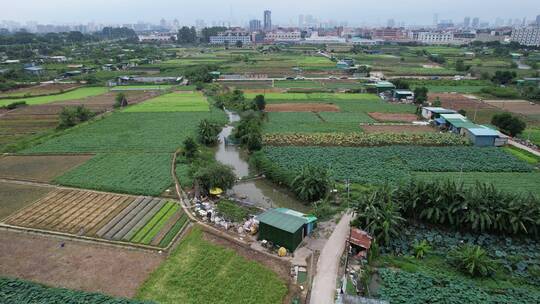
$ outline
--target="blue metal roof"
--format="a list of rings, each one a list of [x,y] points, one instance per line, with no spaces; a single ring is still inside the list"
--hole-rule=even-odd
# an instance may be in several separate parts
[[[490,128],[483,126],[480,125],[474,128],[469,128],[467,129],[472,135],[477,136],[488,136],[497,137],[499,136],[499,132]]]

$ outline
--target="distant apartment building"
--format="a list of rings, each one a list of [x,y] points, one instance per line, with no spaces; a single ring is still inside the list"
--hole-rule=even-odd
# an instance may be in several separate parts
[[[262,30],[261,21],[262,20],[254,19],[249,21],[249,31],[252,32],[257,32]]]
[[[166,33],[152,33],[154,34],[139,35],[138,38],[140,42],[170,42],[177,39],[177,35],[176,34]]]
[[[533,26],[527,27],[516,28],[512,30],[511,41],[515,41],[522,45],[529,46],[540,46],[540,26]]]
[[[271,31],[272,29],[271,11],[269,10],[265,10],[264,13],[264,31]]]
[[[396,28],[383,28],[379,29],[375,29],[371,34],[372,38],[374,39],[391,40],[389,41],[396,40],[402,40],[406,38],[406,36],[403,31],[402,29]]]
[[[301,32],[297,31],[287,32],[281,31],[277,31],[279,32],[271,32],[266,34],[265,40],[268,42],[297,42],[301,40],[302,38]]]
[[[380,39],[374,39],[376,40],[362,38],[356,37],[354,37],[350,39],[349,42],[350,43],[354,45],[367,46],[372,46],[379,45],[384,43],[384,41]]]
[[[454,34],[451,32],[411,32],[409,38],[421,42],[425,44],[453,44],[457,42],[454,39]]]
[[[229,31],[227,32],[219,33],[218,35],[214,36],[210,36],[210,44],[223,45],[227,44],[231,45],[235,45],[239,40],[243,45],[247,45],[251,44],[252,40],[251,41],[252,37],[249,33],[243,32],[233,32]]]

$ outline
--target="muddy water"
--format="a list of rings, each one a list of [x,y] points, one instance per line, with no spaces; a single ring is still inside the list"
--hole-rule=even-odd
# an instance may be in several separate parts
[[[294,198],[291,192],[274,185],[269,181],[261,179],[237,183],[229,193],[230,194],[245,202],[263,208],[269,208],[284,207],[303,212],[308,212],[309,208]],[[238,146],[226,145],[225,140],[232,132],[234,127],[228,124],[222,131],[219,136],[220,142],[215,154],[215,158],[221,163],[229,165],[233,167],[236,175],[240,178],[248,177],[250,170],[248,162],[248,157]],[[239,121],[240,117],[234,113],[226,111],[229,117],[231,123]]]

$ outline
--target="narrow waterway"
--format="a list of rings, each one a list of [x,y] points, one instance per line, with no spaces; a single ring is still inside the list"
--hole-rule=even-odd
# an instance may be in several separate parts
[[[264,179],[250,180],[252,181],[239,182],[228,194],[233,196],[245,203],[264,208],[284,207],[306,213],[309,209],[306,205],[295,199],[292,193],[285,189],[276,186],[272,183]],[[249,177],[250,171],[248,157],[238,146],[226,144],[226,140],[232,133],[235,128],[231,124],[240,120],[239,115],[230,111],[226,111],[229,117],[230,124],[225,127],[219,135],[220,142],[215,154],[215,159],[224,164],[232,166],[237,177],[242,178]]]

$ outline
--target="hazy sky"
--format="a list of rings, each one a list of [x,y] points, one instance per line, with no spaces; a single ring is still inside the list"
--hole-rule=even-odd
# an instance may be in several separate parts
[[[496,17],[519,19],[526,17],[531,20],[540,14],[540,0],[394,0],[382,1],[350,0],[269,0],[263,1],[249,0],[93,0],[0,0],[0,20],[13,20],[23,22],[29,20],[34,20],[43,23],[85,23],[91,21],[109,23],[134,23],[138,21],[158,22],[161,18],[170,19],[178,18],[181,23],[191,24],[199,18],[209,23],[214,20],[231,21],[231,7],[233,20],[239,23],[253,18],[262,18],[262,10],[267,9],[272,10],[274,23],[288,24],[290,22],[297,22],[299,14],[310,14],[324,20],[346,21],[352,24],[384,24],[390,18],[410,24],[433,24],[433,13],[439,13],[439,19],[452,19],[456,22],[462,21],[464,16],[477,16],[486,21],[493,21]]]

